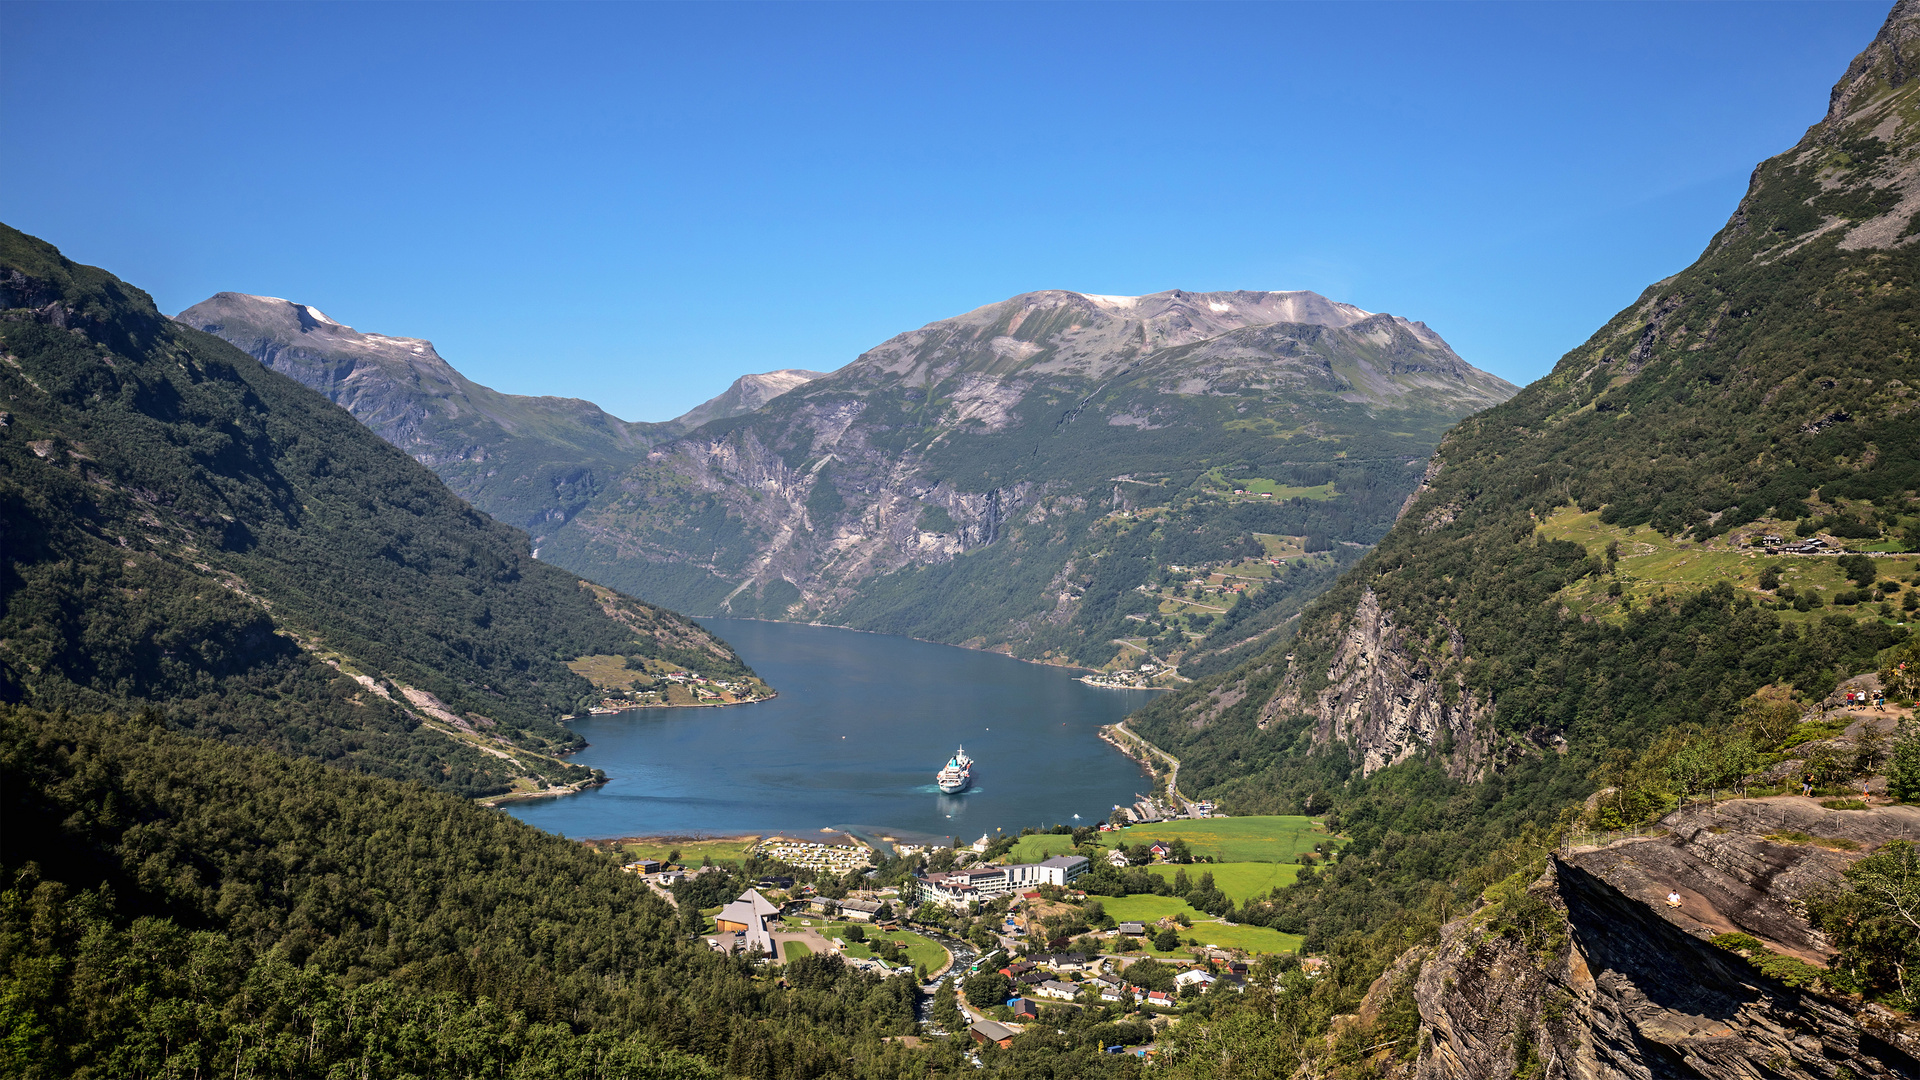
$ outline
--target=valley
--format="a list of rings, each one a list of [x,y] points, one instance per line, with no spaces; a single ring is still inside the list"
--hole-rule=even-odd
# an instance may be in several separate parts
[[[1650,284],[1523,388],[1471,365],[1430,325],[1304,291],[1024,292],[894,334],[829,372],[790,366],[748,375],[676,419],[632,423],[585,399],[500,393],[465,376],[429,340],[354,329],[305,302],[223,291],[168,318],[140,286],[0,225],[0,1074],[31,1080],[229,1076],[670,1080],[1640,1080],[1912,1080],[1920,1069],[1920,202],[1920,0],[1899,0],[1791,145],[1763,161],[1691,264]],[[1009,234],[1100,220],[1091,188],[937,247],[930,215],[841,216],[867,177],[990,170],[980,200],[1018,186],[883,65],[896,103],[799,77],[821,61],[778,30],[851,31],[829,8],[696,12],[649,8],[667,61],[696,13],[749,61],[760,33],[799,59],[773,83],[737,66],[729,91],[784,119],[805,155],[702,103],[718,80],[627,100],[511,40],[513,64],[476,65],[519,107],[545,100],[509,66],[567,87],[562,143],[582,123],[622,180],[618,210],[575,197],[596,171],[511,191],[477,168],[418,190],[486,241],[474,254],[524,308],[486,321],[555,356],[774,357],[728,369],[799,363],[798,335],[854,323],[782,305],[766,274],[846,276],[852,260],[937,281],[939,301],[847,287],[831,297],[905,326],[1068,268]],[[128,261],[185,299],[269,273],[324,288],[361,187],[289,219],[284,175],[320,170],[264,156],[224,217],[159,223],[120,206],[84,206],[145,245]],[[1164,236],[1132,208],[1125,242],[1209,275],[1319,264],[1324,281],[1378,281],[1300,248],[1208,263],[1207,226]],[[1195,117],[1150,175],[1155,217],[1227,183],[1234,164]],[[387,252],[352,246],[375,289],[420,291],[384,311],[468,311],[399,228]],[[1701,102],[1744,84],[1700,74],[1743,28],[1727,18],[1687,46],[1663,113],[1751,138]],[[1358,139],[1330,140],[1309,167],[1369,192],[1435,182],[1435,146],[1396,130],[1390,172],[1341,172]],[[271,134],[169,93],[168,139],[217,162],[197,128],[252,146]],[[651,259],[714,289],[728,306],[598,280]],[[661,175],[698,175],[751,234],[721,231]],[[1481,342],[1537,314],[1477,281]],[[531,21],[506,9],[433,29],[437,48]],[[1647,157],[1681,174],[1712,155],[1644,125]],[[977,43],[894,36],[916,76]],[[782,203],[778,184],[827,171],[840,201]],[[859,108],[861,160],[807,118]],[[1639,16],[1613,95],[1666,29]],[[314,120],[303,134],[344,175],[350,141]],[[182,164],[144,142],[140,176],[160,193]],[[1238,118],[1231,151],[1251,163],[1276,128]],[[1515,175],[1531,142],[1484,119]],[[1458,233],[1445,265],[1471,268],[1489,236]],[[1159,281],[1131,255],[1091,286]],[[233,96],[262,93],[203,61],[193,76]],[[1024,171],[1062,163],[996,131]],[[83,135],[117,149],[125,126],[103,115]],[[1485,212],[1452,187],[1435,219]],[[535,174],[578,162],[536,140]],[[1532,25],[1502,29],[1528,49],[1557,47]],[[225,229],[249,257],[188,242]],[[571,219],[620,243],[587,251]],[[1385,92],[1438,91],[1383,70]],[[592,55],[577,26],[556,55]]]
[[[1447,424],[1514,389],[1465,363],[1426,325],[1301,293],[1184,293],[1099,298],[1060,290],[1024,295],[896,337],[835,372],[746,376],[724,395],[669,424],[628,425],[582,402],[507,397],[466,382],[423,341],[360,333],[290,302],[224,293],[178,315],[327,394],[484,509],[531,530],[539,556],[596,582],[697,614],[822,622],[1006,652],[1027,660],[1111,670],[1149,662],[1162,669],[1243,649],[1331,581],[1330,573],[1290,574],[1268,585],[1265,605],[1279,612],[1230,637],[1208,633],[1227,605],[1153,594],[1171,565],[1230,566],[1264,554],[1263,533],[1333,557],[1317,571],[1347,565],[1386,530]],[[975,599],[964,610],[928,600],[962,587]],[[1158,643],[1137,639],[1151,620]]]

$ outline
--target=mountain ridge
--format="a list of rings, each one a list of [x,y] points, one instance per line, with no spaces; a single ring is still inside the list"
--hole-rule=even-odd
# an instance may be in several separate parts
[[[1568,1074],[1827,1075],[1821,1055],[1782,1056],[1787,1039],[1810,1037],[1876,1075],[1905,1076],[1903,1058],[1859,1048],[1880,1045],[1856,1005],[1878,1001],[1911,1012],[1912,939],[1847,874],[1768,896],[1765,915],[1814,924],[1839,952],[1830,968],[1794,968],[1750,936],[1687,953],[1729,999],[1781,1002],[1781,1014],[1717,1012],[1714,1029],[1679,1019],[1698,1003],[1667,999],[1661,934],[1609,942],[1579,905],[1601,901],[1651,926],[1664,910],[1644,873],[1627,897],[1583,885],[1568,851],[1618,842],[1625,862],[1668,845],[1629,846],[1687,817],[1674,807],[1806,774],[1830,801],[1780,800],[1807,822],[1842,819],[1834,793],[1912,796],[1920,727],[1908,712],[1902,730],[1905,778],[1826,724],[1857,727],[1838,688],[1859,688],[1914,655],[1910,625],[1920,607],[1920,399],[1913,384],[1920,320],[1920,91],[1906,59],[1920,33],[1920,3],[1903,0],[1834,88],[1827,117],[1754,170],[1748,190],[1690,267],[1655,283],[1515,397],[1464,419],[1443,439],[1421,484],[1383,540],[1304,611],[1292,639],[1146,707],[1128,726],[1181,760],[1181,781],[1233,813],[1327,812],[1328,826],[1351,837],[1339,861],[1244,915],[1348,956],[1365,950],[1380,977],[1352,1024],[1333,1019],[1330,1040],[1390,1076],[1545,1074],[1549,1049]],[[1703,827],[1701,847],[1776,853],[1793,838],[1774,831],[1736,841]],[[1878,865],[1911,867],[1911,850],[1880,836],[1845,844]]]
[[[1368,462],[1422,460],[1440,425],[1511,388],[1460,360],[1428,327],[1305,293],[1165,293],[1122,299],[1051,290],[1021,295],[903,333],[750,414],[663,443],[586,512],[542,540],[542,556],[690,610],[824,621],[1097,666],[1114,658],[1108,641],[1139,604],[1110,604],[1083,619],[1067,534],[1195,495],[1197,457],[1230,469],[1273,458],[1294,484],[1301,462],[1348,472],[1356,490],[1403,482],[1351,469],[1335,442],[1389,414],[1416,430],[1368,446]],[[1033,541],[1001,558],[1021,561],[1024,596],[1003,595],[1005,617],[929,622],[924,583],[903,579],[936,572],[952,590],[951,566],[1018,533]],[[1292,514],[1257,514],[1253,530],[1371,542],[1355,511],[1336,497],[1337,524],[1296,504]],[[1112,592],[1147,586],[1155,576],[1143,568]],[[1285,315],[1319,322],[1262,322]]]
[[[1514,389],[1465,363],[1425,324],[1333,301],[1309,291],[1162,292],[1133,298],[1042,289],[890,337],[837,371],[742,376],[726,393],[667,425],[631,426],[631,442],[597,455],[565,455],[565,466],[521,467],[460,430],[402,444],[478,504],[530,529],[542,558],[685,611],[830,622],[1098,667],[1116,659],[1107,643],[1130,614],[1107,604],[1084,618],[1061,551],[1047,551],[1043,568],[1021,553],[1020,593],[998,605],[1007,615],[945,624],[926,619],[920,584],[899,578],[934,571],[1054,516],[1048,548],[1128,507],[1190,498],[1197,475],[1180,432],[1203,412],[1224,462],[1280,458],[1287,484],[1322,485],[1341,472],[1328,502],[1277,514],[1233,507],[1242,547],[1255,529],[1370,544],[1413,484],[1393,471],[1423,458],[1445,423]],[[264,333],[225,324],[197,307],[180,318],[213,326],[262,362],[281,365],[306,329],[291,312]],[[1412,430],[1367,433],[1366,467],[1335,443],[1390,416],[1412,423]],[[381,427],[381,405],[348,401],[332,393],[389,439],[413,439],[413,431]],[[411,413],[418,404],[403,395],[387,410]],[[336,377],[326,369],[299,377],[313,385]],[[1218,521],[1193,527],[1209,537],[1230,527]],[[1150,584],[1151,574],[1134,573],[1122,590]]]
[[[81,710],[141,709],[192,732],[488,796],[593,782],[592,771],[559,758],[582,744],[559,720],[602,700],[591,681],[566,666],[580,656],[632,656],[635,662],[691,665],[735,680],[752,680],[736,655],[697,626],[667,611],[600,590],[533,558],[527,537],[460,502],[434,474],[316,393],[215,337],[164,318],[145,293],[14,229],[0,226],[0,381],[9,393],[0,431],[0,699]],[[316,329],[339,326],[310,308],[286,314]]]

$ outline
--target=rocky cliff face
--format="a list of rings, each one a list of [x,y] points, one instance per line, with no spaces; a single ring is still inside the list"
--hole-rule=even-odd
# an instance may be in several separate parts
[[[1414,991],[1421,1018],[1421,1052],[1403,1071],[1419,1078],[1542,1077],[1920,1077],[1920,1027],[1890,1011],[1809,987],[1791,987],[1707,939],[1736,931],[1756,937],[1775,953],[1823,964],[1829,952],[1798,906],[1808,890],[1836,883],[1843,868],[1884,842],[1920,832],[1920,808],[1828,811],[1809,800],[1785,797],[1682,810],[1661,822],[1670,835],[1562,851],[1526,895],[1540,904],[1533,919],[1501,919],[1491,907],[1447,926],[1438,945],[1409,955],[1402,967],[1419,969]],[[1791,833],[1850,841],[1856,852],[1778,839]],[[1665,902],[1670,889],[1683,897],[1677,908]]]
[[[1424,324],[1369,312],[1310,293],[1167,293],[1125,298],[1049,290],[1017,297],[892,338],[836,372],[788,391],[757,411],[659,444],[590,510],[542,539],[543,555],[588,575],[690,610],[829,621],[1041,655],[1057,649],[1082,662],[1104,662],[1127,614],[1149,614],[1119,602],[1157,570],[1149,554],[1109,585],[1112,527],[1145,511],[1192,534],[1206,528],[1184,516],[1211,463],[1285,484],[1318,484],[1340,469],[1356,493],[1313,508],[1278,500],[1232,530],[1248,544],[1254,530],[1296,535],[1322,528],[1356,544],[1370,543],[1410,490],[1439,431],[1459,415],[1505,396],[1507,384],[1468,365]],[[961,580],[981,586],[982,611],[955,615],[947,597]],[[1309,514],[1335,515],[1335,524],[1308,526]]]
[[[333,320],[314,307],[271,297],[222,292],[180,313],[174,320],[228,340],[265,365],[325,395],[379,435],[436,472],[457,494],[502,520],[535,533],[558,527],[585,507],[611,476],[640,458],[651,441],[665,433],[662,425],[627,423],[580,399],[507,395],[469,381],[436,353],[431,341],[362,332]]]
[[[1279,690],[1264,707],[1259,725],[1264,730],[1280,717],[1305,712],[1314,717],[1313,742],[1316,747],[1339,741],[1355,747],[1364,776],[1432,747],[1441,747],[1448,772],[1457,779],[1476,779],[1493,760],[1492,707],[1467,690],[1459,666],[1467,657],[1460,632],[1443,622],[1429,639],[1410,636],[1369,588],[1345,626],[1319,689],[1305,691],[1306,671],[1290,669]]]

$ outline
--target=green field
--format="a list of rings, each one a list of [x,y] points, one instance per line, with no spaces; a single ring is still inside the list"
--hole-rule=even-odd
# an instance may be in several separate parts
[[[672,851],[678,850],[680,863],[691,866],[701,866],[703,857],[710,857],[715,864],[738,865],[744,863],[746,852],[760,839],[752,835],[732,838],[673,842],[648,839],[619,842],[617,847],[622,857],[628,861],[649,858],[665,861]]]
[[[1197,883],[1203,873],[1212,873],[1216,887],[1238,905],[1253,897],[1264,897],[1275,887],[1293,884],[1299,872],[1298,865],[1263,862],[1241,862],[1185,866],[1155,865],[1147,869],[1171,882],[1178,871],[1184,869],[1191,881]]]
[[[778,942],[778,946],[784,962],[791,962],[800,958],[812,955],[812,950],[803,942],[790,940]]]
[[[1578,543],[1600,558],[1609,542],[1617,544],[1617,579],[1624,593],[1618,600],[1605,594],[1616,578],[1603,575],[1584,578],[1560,591],[1558,598],[1574,612],[1619,620],[1625,618],[1624,601],[1644,602],[1663,593],[1686,593],[1723,581],[1757,600],[1772,603],[1776,596],[1758,589],[1759,575],[1766,565],[1777,567],[1783,581],[1799,591],[1822,597],[1824,606],[1803,613],[1792,609],[1775,612],[1782,621],[1809,621],[1837,613],[1856,618],[1878,614],[1878,604],[1832,605],[1831,597],[1854,588],[1832,556],[1767,555],[1737,550],[1732,538],[1771,531],[1793,542],[1793,523],[1743,526],[1733,534],[1702,543],[1673,539],[1646,527],[1631,528],[1601,523],[1599,511],[1581,513],[1567,506],[1539,524],[1540,536]],[[1909,579],[1920,567],[1915,556],[1881,556],[1874,559],[1880,577]]]
[[[1106,912],[1118,922],[1134,921],[1149,922],[1184,912],[1192,919],[1205,919],[1210,917],[1194,909],[1182,898],[1147,894],[1137,894],[1121,897],[1097,897]]]
[[[1255,816],[1167,822],[1133,826],[1119,831],[1100,834],[1100,843],[1105,847],[1184,839],[1195,856],[1211,856],[1223,863],[1258,862],[1278,863],[1293,862],[1300,852],[1312,850],[1315,844],[1332,840],[1315,819],[1302,816]]]
[[[1096,842],[1104,848],[1184,838],[1195,856],[1211,856],[1224,863],[1262,862],[1269,863],[1292,863],[1300,852],[1311,851],[1315,844],[1334,839],[1322,830],[1316,820],[1302,816],[1253,816],[1167,822],[1137,826],[1099,834]],[[1034,862],[1073,850],[1070,836],[1055,834],[1022,836],[1009,857],[1015,862]]]
[[[867,926],[866,935],[868,940],[884,939],[906,944],[909,963],[917,967],[923,967],[930,972],[938,969],[947,963],[949,954],[945,948],[932,940],[915,933],[902,930],[885,933]],[[872,959],[874,954],[866,944],[845,941],[847,929],[853,924],[800,919],[786,919],[785,924],[791,927],[810,927],[826,937],[841,941],[843,955],[863,959]]]
[[[1191,907],[1184,899],[1143,894],[1123,897],[1099,897],[1105,911],[1117,921],[1136,921],[1149,922],[1184,912],[1194,924],[1189,928],[1181,928],[1180,935],[1183,942],[1190,937],[1204,944],[1268,953],[1297,952],[1302,942],[1302,937],[1262,927],[1235,925],[1219,922]],[[1144,950],[1161,957],[1186,955],[1184,946],[1168,953],[1148,948]]]
[[[1190,936],[1205,944],[1228,948],[1242,949],[1250,953],[1298,953],[1304,937],[1263,927],[1212,922],[1198,924],[1183,933],[1183,938]]]

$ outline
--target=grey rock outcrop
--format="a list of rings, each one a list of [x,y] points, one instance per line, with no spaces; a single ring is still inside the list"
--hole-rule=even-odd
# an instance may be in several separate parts
[[[1462,779],[1478,775],[1492,756],[1491,707],[1468,691],[1458,665],[1466,659],[1464,642],[1458,632],[1442,624],[1445,640],[1437,643],[1413,639],[1369,588],[1345,623],[1322,688],[1310,694],[1303,690],[1305,672],[1294,666],[1261,714],[1263,728],[1279,717],[1305,712],[1314,717],[1314,745],[1348,742],[1359,752],[1364,776],[1432,747],[1443,748],[1449,774]]]
[[[1737,930],[1760,939],[1775,951],[1821,964],[1828,952],[1796,903],[1805,890],[1838,881],[1840,870],[1879,843],[1920,830],[1920,809],[1905,807],[1835,813],[1805,800],[1782,798],[1683,810],[1662,821],[1670,835],[1560,853],[1528,891],[1547,911],[1533,940],[1493,929],[1490,908],[1447,925],[1439,942],[1405,959],[1420,966],[1414,993],[1421,1017],[1423,1050],[1408,1072],[1422,1080],[1504,1077],[1527,1068],[1544,1080],[1625,1077],[1920,1077],[1920,1029],[1893,1011],[1811,988],[1789,986],[1706,939]],[[1793,830],[1852,841],[1858,852],[1767,839]],[[1681,906],[1666,906],[1668,890],[1681,892]]]

